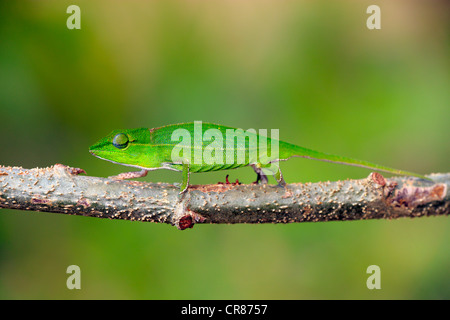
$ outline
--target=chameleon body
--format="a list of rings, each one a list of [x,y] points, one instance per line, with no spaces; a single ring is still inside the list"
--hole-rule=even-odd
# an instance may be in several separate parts
[[[267,183],[267,174],[272,174],[280,185],[286,185],[277,163],[295,157],[300,157],[361,167],[401,175],[408,175],[428,179],[422,175],[406,171],[391,168],[365,161],[315,151],[259,134],[251,130],[244,131],[240,129],[208,123],[195,122],[170,125],[152,129],[144,128],[116,130],[90,147],[90,153],[99,158],[123,165],[141,169],[140,171],[123,173],[113,177],[117,179],[126,179],[142,177],[149,171],[160,169],[168,169],[182,172],[181,193],[185,192],[189,184],[189,173],[205,172],[237,168],[245,166],[251,166],[257,174],[257,182]]]

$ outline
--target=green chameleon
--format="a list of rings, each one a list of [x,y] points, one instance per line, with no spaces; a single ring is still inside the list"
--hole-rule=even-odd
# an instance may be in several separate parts
[[[430,180],[419,174],[391,168],[368,162],[341,156],[332,155],[308,149],[259,134],[254,130],[244,130],[208,123],[194,122],[170,125],[152,129],[144,128],[120,130],[116,130],[90,147],[90,153],[99,158],[123,165],[141,169],[140,171],[123,173],[110,178],[121,179],[129,179],[147,176],[148,171],[160,169],[168,169],[182,172],[182,179],[180,195],[188,189],[190,172],[205,172],[230,169],[246,166],[251,166],[257,174],[257,183],[268,183],[267,175],[271,173],[282,187],[286,185],[278,163],[294,157],[300,157],[349,165],[363,167],[395,174],[415,176],[424,179]]]

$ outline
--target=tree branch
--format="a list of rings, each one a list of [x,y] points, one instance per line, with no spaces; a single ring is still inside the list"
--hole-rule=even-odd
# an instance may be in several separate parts
[[[373,219],[390,219],[402,217],[412,217],[448,215],[450,210],[450,173],[428,175],[435,182],[406,177],[384,178],[380,173],[371,173],[366,179],[329,182],[289,184],[284,188],[273,185],[239,185],[233,184],[199,185],[190,186],[187,193],[183,197],[179,197],[179,188],[170,184],[135,181],[120,181],[79,175],[83,170],[58,164],[48,168],[23,169],[19,167],[0,167],[0,208],[4,208],[61,213],[102,218],[160,222],[169,223],[181,229],[191,228],[195,223],[280,223],[319,221]]]

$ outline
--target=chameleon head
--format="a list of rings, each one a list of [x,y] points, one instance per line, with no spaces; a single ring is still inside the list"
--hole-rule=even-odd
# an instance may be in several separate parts
[[[138,129],[116,130],[112,132],[107,136],[103,138],[89,148],[89,152],[93,155],[101,159],[124,165],[142,168],[148,168],[153,166],[150,162],[151,148],[149,144],[150,138],[149,130],[145,128],[140,128]]]

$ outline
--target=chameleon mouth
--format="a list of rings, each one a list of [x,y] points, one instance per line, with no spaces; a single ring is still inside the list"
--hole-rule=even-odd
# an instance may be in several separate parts
[[[94,156],[100,159],[105,160],[110,162],[127,166],[132,166],[134,165],[130,165],[123,163],[112,160],[107,157],[104,156],[108,154],[108,152],[106,151],[101,151],[93,150],[89,150],[90,153]]]
[[[94,146],[93,146],[89,148],[89,152],[93,155],[96,156],[102,152],[104,152],[104,149],[103,151],[99,149]]]
[[[110,161],[108,158],[121,153],[119,149],[118,151],[112,150],[102,150],[90,149],[89,151],[91,155],[92,155],[99,158]]]
[[[114,154],[116,154],[112,151],[98,150],[94,150],[90,149],[89,151],[91,155],[95,156],[96,157],[101,159],[111,161],[108,159],[108,155],[110,156]]]
[[[96,157],[105,160],[110,161],[112,161],[108,159],[108,154],[111,154],[108,152],[103,150],[99,150],[91,149],[89,151],[91,155],[95,156]]]

